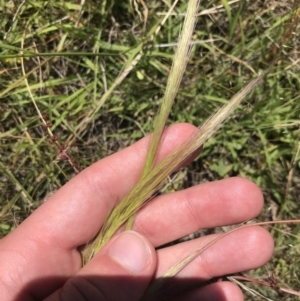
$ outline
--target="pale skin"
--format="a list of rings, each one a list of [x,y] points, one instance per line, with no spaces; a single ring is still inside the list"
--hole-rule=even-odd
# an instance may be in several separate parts
[[[156,251],[155,248],[202,228],[207,228],[243,222],[255,217],[260,213],[263,205],[263,197],[258,187],[248,180],[240,178],[231,178],[195,186],[186,190],[160,196],[148,203],[137,215],[132,231],[119,233],[85,266],[81,267],[81,256],[78,248],[86,243],[96,234],[112,207],[133,188],[140,175],[150,137],[146,137],[133,145],[90,166],[75,177],[52,196],[42,205],[14,231],[0,241],[0,292],[1,300],[12,301],[31,301],[35,300],[60,301],[118,301],[139,301],[144,294],[151,281],[162,276],[173,265],[194,251],[200,248],[217,236],[208,236]],[[247,270],[261,266],[269,260],[273,251],[273,239],[264,228],[254,226],[235,231],[219,241],[208,249],[177,275],[175,282],[162,292],[164,296],[169,294],[169,300],[187,300],[240,301],[244,299],[241,290],[233,283],[222,281],[196,288],[194,286],[215,277]],[[186,124],[178,124],[167,129],[158,160],[164,157],[187,137],[194,130],[193,126]],[[184,292],[174,297],[178,290]],[[158,296],[152,300],[161,300]]]

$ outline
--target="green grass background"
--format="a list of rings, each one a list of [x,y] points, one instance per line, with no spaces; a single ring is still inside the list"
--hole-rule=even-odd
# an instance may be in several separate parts
[[[61,144],[68,143],[68,153],[81,168],[127,146],[152,131],[153,121],[163,94],[188,1],[180,1],[172,15],[153,39],[149,39],[173,1],[147,1],[148,15],[146,19],[143,1],[134,0],[80,1],[19,1],[11,2],[0,0],[0,231],[1,237],[10,232],[51,194],[75,175],[74,170],[66,160],[61,160],[58,151],[49,138],[43,134],[44,129],[30,97],[29,89],[41,112],[47,116],[52,130]],[[189,122],[198,126],[262,70],[278,55],[279,60],[263,82],[234,113],[231,118],[205,146],[199,158],[179,173],[166,190],[180,189],[199,183],[237,175],[249,178],[260,186],[264,193],[266,202],[265,209],[258,219],[262,221],[276,219],[300,219],[300,79],[300,42],[299,1],[258,0],[250,2],[241,0],[231,1],[202,0],[193,40],[192,55],[168,123]],[[249,274],[253,277],[266,279],[273,273],[280,286],[300,290],[300,268],[299,259],[300,247],[299,226],[286,225],[271,227],[276,243],[275,256],[267,266]],[[274,290],[255,285],[254,289],[274,300],[297,300],[288,294],[279,294]],[[128,67],[132,69],[120,85],[115,85],[117,78]],[[21,67],[22,58],[30,90],[26,85]],[[134,67],[132,63],[139,53],[142,57]],[[261,300],[248,293],[248,300]],[[107,99],[102,97],[109,90]]]

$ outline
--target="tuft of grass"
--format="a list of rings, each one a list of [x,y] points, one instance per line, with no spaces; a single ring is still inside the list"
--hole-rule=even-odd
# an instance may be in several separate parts
[[[187,4],[181,0],[153,40],[149,38],[169,11],[173,2],[147,1],[148,15],[145,19],[142,2],[118,1],[86,1],[81,5],[73,2],[53,0],[50,5],[43,1],[27,1],[16,4],[2,1],[0,7],[0,73],[1,77],[0,86],[0,178],[0,232],[3,237],[12,230],[46,198],[76,174],[69,163],[61,158],[51,140],[43,134],[44,129],[29,96],[25,81],[26,78],[35,101],[42,114],[47,115],[53,133],[62,145],[67,143],[67,151],[82,169],[95,161],[130,144],[152,130],[152,123],[163,95]],[[172,107],[168,123],[185,121],[199,125],[250,81],[254,75],[265,69],[277,55],[280,59],[264,82],[251,93],[245,104],[237,109],[230,120],[206,143],[200,157],[184,171],[184,177],[173,185],[180,189],[200,182],[238,175],[251,179],[263,189],[267,204],[259,220],[299,218],[300,165],[299,154],[299,114],[300,110],[299,91],[299,0],[281,3],[271,0],[249,3],[245,1],[208,1],[201,1],[190,59],[175,102]],[[276,245],[275,255],[267,267],[249,273],[250,276],[268,279],[270,272],[284,286],[298,290],[299,226],[277,225],[272,230]],[[117,80],[124,69],[140,53],[138,62],[121,82],[112,89],[108,98],[99,107],[99,100]],[[255,290],[274,300],[281,298],[275,290],[255,286]],[[21,57],[24,57],[25,78],[21,69]],[[169,184],[166,192],[173,189]]]

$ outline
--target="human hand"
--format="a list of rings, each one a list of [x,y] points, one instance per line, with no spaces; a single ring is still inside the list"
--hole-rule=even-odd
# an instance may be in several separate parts
[[[31,301],[36,300],[59,301],[101,301],[136,301],[140,300],[152,280],[162,277],[167,270],[182,259],[213,240],[218,235],[211,235],[156,251],[153,247],[158,247],[202,228],[207,228],[243,222],[257,216],[262,208],[263,198],[257,186],[243,178],[232,178],[200,185],[170,194],[158,196],[139,211],[133,226],[133,231],[123,232],[115,236],[86,266],[82,267],[79,248],[93,238],[115,203],[122,199],[134,186],[142,170],[149,139],[146,137],[133,145],[90,166],[70,181],[43,204],[13,232],[0,241],[0,292],[1,300],[10,301]],[[220,300],[243,301],[242,291],[234,284],[229,282],[218,282],[194,289],[195,282],[199,284],[215,277],[255,268],[267,262],[273,253],[273,241],[269,233],[262,228],[254,226],[238,230],[221,239],[210,247],[179,273],[163,293],[170,294],[172,300]],[[187,137],[195,128],[186,124],[178,124],[167,129],[159,159],[164,157]],[[173,297],[177,290],[184,291],[180,296]]]

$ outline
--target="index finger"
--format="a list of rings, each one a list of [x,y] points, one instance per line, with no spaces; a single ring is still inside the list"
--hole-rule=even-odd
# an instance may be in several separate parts
[[[70,181],[58,191],[30,216],[16,231],[15,235],[30,236],[37,240],[46,242],[65,249],[72,249],[86,243],[93,238],[100,228],[103,222],[115,204],[123,198],[134,186],[137,182],[142,170],[151,136],[147,136],[131,146],[96,163],[84,170]],[[168,154],[196,129],[188,124],[179,124],[170,127],[165,132],[161,148],[158,155],[158,160],[160,160]]]

